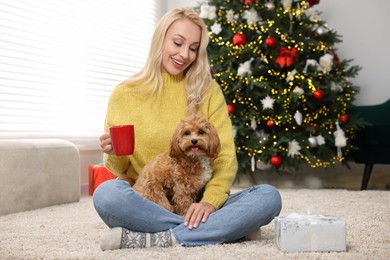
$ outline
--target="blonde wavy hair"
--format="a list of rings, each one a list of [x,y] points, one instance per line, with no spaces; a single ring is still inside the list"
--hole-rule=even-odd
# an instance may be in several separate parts
[[[161,69],[163,46],[166,34],[171,25],[177,20],[186,19],[190,20],[201,28],[201,34],[200,45],[198,49],[196,58],[189,68],[185,72],[187,100],[187,113],[190,114],[197,113],[199,106],[202,102],[207,91],[211,83],[212,78],[210,73],[210,69],[207,52],[207,47],[209,40],[208,31],[203,21],[193,10],[186,8],[180,8],[178,9],[174,9],[166,13],[159,22],[153,34],[148,57],[143,68],[128,79],[123,82],[135,86],[137,90],[142,89],[146,91],[151,91],[160,94],[163,87],[163,81]],[[150,88],[145,88],[146,86],[150,86]]]

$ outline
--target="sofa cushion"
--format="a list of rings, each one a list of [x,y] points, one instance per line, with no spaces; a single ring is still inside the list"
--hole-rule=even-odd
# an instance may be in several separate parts
[[[0,215],[39,208],[54,205],[79,201],[80,197],[80,159],[77,147],[73,144],[67,141],[59,139],[9,139],[5,140],[0,140]]]

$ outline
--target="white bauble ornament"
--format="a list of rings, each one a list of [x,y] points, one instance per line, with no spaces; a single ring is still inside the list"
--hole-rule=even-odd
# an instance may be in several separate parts
[[[321,135],[316,136],[317,144],[320,146],[326,143],[325,138],[320,134]]]
[[[316,137],[310,136],[308,139],[309,146],[312,148],[316,147],[318,145]]]
[[[275,8],[275,4],[272,2],[267,2],[265,5],[266,9],[270,11],[274,10]]]
[[[335,145],[337,148],[337,155],[338,157],[342,157],[342,153],[341,148],[346,146],[347,145],[346,136],[345,138],[345,133],[341,128],[338,121],[336,121],[336,126],[337,130],[333,133],[335,137]]]
[[[343,87],[337,83],[333,81],[331,83],[331,90],[337,92],[341,92],[343,91]]]
[[[300,95],[304,94],[304,90],[303,89],[299,87],[295,87],[293,90],[293,94],[294,93],[299,96],[302,96]]]
[[[324,27],[320,26],[316,29],[316,32],[320,35],[322,35],[326,33],[327,31]]]
[[[337,125],[337,129],[334,133],[335,139],[335,146],[338,147],[344,147],[348,144],[347,143],[344,131],[340,128],[338,121],[336,124]]]
[[[297,111],[296,112],[294,116],[294,118],[297,124],[300,125],[302,124],[302,121],[303,117],[301,112]]]
[[[251,128],[254,130],[256,130],[257,126],[257,121],[254,119],[252,119],[251,122]]]
[[[271,168],[273,166],[268,163],[265,163],[259,159],[258,159],[256,163],[256,168],[262,170],[267,170]]]
[[[333,63],[333,57],[334,59],[333,55],[329,54],[326,54],[319,58],[319,63],[321,66],[325,71],[325,72],[329,72],[331,70]]]
[[[292,6],[292,2],[294,1],[290,0],[281,0],[281,2],[285,10],[290,10]]]

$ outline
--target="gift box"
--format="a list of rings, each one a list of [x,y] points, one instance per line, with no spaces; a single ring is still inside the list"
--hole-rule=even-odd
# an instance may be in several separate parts
[[[320,215],[316,216],[310,215],[305,215],[291,214],[285,217],[276,217],[275,220],[276,239],[278,247],[285,252],[319,251],[346,251],[346,225],[344,221],[332,216],[324,216]]]
[[[99,165],[89,165],[89,195],[92,196],[95,189],[102,183],[106,181],[111,179],[115,179],[116,177],[114,174],[101,164],[97,164]]]

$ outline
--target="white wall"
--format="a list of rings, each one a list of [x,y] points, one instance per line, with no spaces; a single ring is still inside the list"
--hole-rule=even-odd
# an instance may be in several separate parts
[[[204,2],[201,0],[167,0],[167,10],[168,10],[181,7],[192,7],[197,6],[199,2]]]
[[[322,12],[321,18],[332,28],[338,32],[342,37],[343,42],[337,46],[340,59],[353,59],[352,65],[360,65],[362,69],[357,77],[352,80],[353,83],[361,88],[356,100],[355,104],[360,105],[368,105],[381,103],[390,98],[390,84],[387,76],[390,76],[390,31],[387,27],[390,23],[390,16],[388,12],[390,8],[390,1],[384,0],[367,1],[345,0],[322,0],[315,8]],[[166,5],[167,10],[179,7],[193,7],[198,5],[199,0],[167,0]]]
[[[365,1],[345,0],[341,1],[337,0],[322,0],[317,9],[322,11],[322,18],[343,37],[343,42],[338,45],[339,53],[340,58],[354,59],[353,63],[363,67],[358,76],[354,80],[355,84],[361,87],[356,104],[374,104],[383,102],[390,98],[390,86],[388,77],[390,73],[390,52],[388,51],[390,39],[390,30],[387,28],[390,23],[390,17],[388,13],[390,6],[390,1],[386,0]]]

